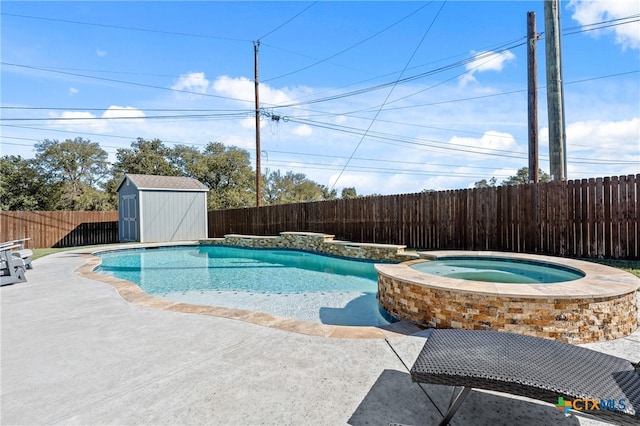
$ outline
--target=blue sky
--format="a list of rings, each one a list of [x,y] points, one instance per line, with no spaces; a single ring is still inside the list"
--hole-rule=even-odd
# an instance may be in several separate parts
[[[211,141],[246,149],[255,162],[254,73],[254,42],[259,41],[260,101],[265,113],[261,121],[261,169],[299,172],[329,188],[355,187],[359,194],[389,194],[465,188],[484,178],[496,177],[499,182],[527,165],[527,72],[526,27],[527,11],[535,12],[540,40],[537,44],[540,167],[549,174],[543,1],[353,2],[245,2],[241,1],[151,2],[57,2],[5,1],[1,2],[1,99],[0,154],[34,157],[33,144],[46,139],[84,138],[100,144],[114,160],[117,148],[128,148],[137,137],[162,139],[166,145],[185,144],[202,148]],[[640,3],[635,0],[561,1],[562,52],[567,143],[568,180],[640,173]]]

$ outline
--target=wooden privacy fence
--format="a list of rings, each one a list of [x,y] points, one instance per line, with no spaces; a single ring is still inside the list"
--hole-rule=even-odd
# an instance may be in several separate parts
[[[216,211],[209,211],[209,237],[219,237],[231,233],[262,235],[275,235],[283,231],[308,231],[332,234],[338,239],[359,242],[402,244],[411,248],[441,249],[491,250],[545,254],[574,257],[640,259],[639,213],[640,174],[635,175],[545,183],[371,197]]]
[[[339,239],[357,242],[400,244],[419,249],[456,249],[512,251],[575,257],[640,259],[640,174],[627,176],[512,186],[358,198],[229,210],[210,211],[208,215],[209,237],[220,237],[231,233],[265,235],[275,235],[283,231],[309,231],[333,234]],[[118,212],[74,212],[70,211],[36,212],[0,212],[0,241],[30,237],[28,248],[77,246],[118,242]]]
[[[118,211],[103,212],[97,211],[2,211],[0,215],[0,242],[22,238],[30,238],[26,247],[33,248],[66,247],[113,243],[118,243]]]

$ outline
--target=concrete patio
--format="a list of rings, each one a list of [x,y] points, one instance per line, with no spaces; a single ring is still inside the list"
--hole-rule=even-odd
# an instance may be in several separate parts
[[[27,272],[28,282],[2,287],[0,293],[2,310],[1,361],[1,423],[5,425],[68,424],[203,424],[248,425],[262,424],[355,425],[428,425],[437,424],[449,401],[451,388],[440,386],[422,386],[412,383],[408,372],[424,342],[424,332],[373,339],[329,338],[295,333],[231,319],[143,307],[124,300],[111,285],[83,277],[73,272],[87,260],[78,252],[63,252],[34,261],[34,269]],[[582,415],[565,416],[551,405],[508,395],[474,390],[453,419],[451,425],[597,425],[604,424]],[[614,341],[589,344],[585,346],[636,362],[640,361],[640,331]]]

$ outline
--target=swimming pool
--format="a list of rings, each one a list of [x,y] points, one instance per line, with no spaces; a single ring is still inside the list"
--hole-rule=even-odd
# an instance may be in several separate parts
[[[389,324],[391,319],[381,309],[376,298],[377,286],[377,275],[373,263],[318,255],[306,252],[287,250],[249,249],[221,246],[183,246],[176,247],[143,248],[97,253],[102,262],[95,272],[131,281],[149,294],[176,302],[251,310],[299,320],[336,325],[377,326]]]
[[[446,258],[412,264],[411,268],[421,272],[448,278],[456,278],[483,282],[533,284],[548,284],[576,280],[586,275],[579,270],[552,263],[546,263],[529,260],[515,259],[485,256],[481,257],[466,256],[456,257],[452,256]]]

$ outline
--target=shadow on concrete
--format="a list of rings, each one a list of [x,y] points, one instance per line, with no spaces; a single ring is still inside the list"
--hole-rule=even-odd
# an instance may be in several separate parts
[[[411,381],[410,374],[394,370],[385,370],[378,378],[347,423],[354,426],[365,425],[374,425],[387,426],[391,424],[410,425],[437,425],[446,411],[453,388],[448,386],[436,385],[419,385]],[[450,424],[454,426],[475,425],[473,426],[522,425],[557,425],[570,426],[581,424],[574,415],[566,416],[552,405],[514,397],[504,394],[473,390],[455,415]]]
[[[385,325],[389,323],[381,315],[375,293],[366,293],[350,301],[343,308],[321,307],[319,311],[319,318],[323,324],[334,325],[362,326],[381,325]]]

